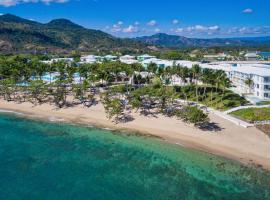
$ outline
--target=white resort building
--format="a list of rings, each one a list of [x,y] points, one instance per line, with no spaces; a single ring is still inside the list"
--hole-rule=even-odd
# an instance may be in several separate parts
[[[137,60],[141,62],[149,59],[153,59],[157,57],[153,56],[150,55],[146,54],[144,54],[146,55],[141,55],[137,57]]]
[[[104,57],[92,55],[83,56],[80,63],[90,63],[101,62],[105,60],[110,61],[120,61],[127,64],[141,63],[144,68],[146,68],[152,63],[156,64],[158,68],[163,68],[170,67],[174,65],[179,65],[190,68],[195,64],[199,65],[203,68],[207,68],[217,70],[224,70],[231,81],[233,86],[232,89],[235,92],[246,97],[250,102],[255,103],[265,100],[270,100],[270,62],[264,61],[255,61],[257,57],[257,53],[249,53],[245,55],[246,59],[252,61],[231,61],[213,62],[207,63],[195,62],[183,60],[175,60],[177,61],[159,59],[154,56],[148,55],[142,55],[137,57],[129,55],[125,55],[118,58],[117,56],[108,55]],[[174,76],[171,81],[171,85],[182,85],[184,84],[180,77]],[[57,58],[59,59],[54,59],[44,62],[50,63],[58,61],[70,62],[74,60],[70,58]],[[55,76],[49,76],[47,75],[44,77],[45,81],[53,81]],[[252,79],[252,83],[250,86],[246,84],[246,79]]]
[[[136,56],[124,55],[126,56],[122,56],[118,59],[123,63],[130,64],[138,63],[138,62],[135,57]]]
[[[200,64],[201,67],[225,71],[227,75],[230,79],[233,86],[232,90],[237,93],[241,95],[246,97],[247,99],[253,103],[256,103],[263,100],[270,100],[270,63],[262,64],[252,62],[250,63],[245,62],[244,64],[241,62],[231,63],[221,62],[223,63],[207,64]],[[252,83],[250,86],[246,84],[246,80],[252,79]]]
[[[81,60],[81,63],[91,63],[89,64],[96,63],[98,61],[97,56],[93,55],[88,55],[86,56],[82,56],[80,60]]]
[[[261,100],[270,100],[270,66],[268,65],[259,64],[257,65],[242,65],[235,67],[232,68],[231,75],[230,73],[232,83],[236,86],[236,88],[240,93],[244,94],[248,94]],[[253,83],[251,87],[250,87],[245,83],[247,79],[251,79]],[[255,100],[255,98],[251,99]]]
[[[257,52],[249,52],[244,55],[246,56],[244,56],[247,61],[257,61],[259,58],[259,54],[258,56]]]

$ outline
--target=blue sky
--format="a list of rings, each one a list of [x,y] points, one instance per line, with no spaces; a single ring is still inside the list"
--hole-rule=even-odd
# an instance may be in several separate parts
[[[261,36],[270,35],[270,0],[0,0],[0,14],[11,13],[29,19],[45,23],[56,18],[66,18],[75,22],[88,28],[100,29],[114,35],[122,37],[131,37],[154,34],[160,32],[171,34],[181,35],[189,37],[200,37],[204,38],[219,37],[232,37]]]

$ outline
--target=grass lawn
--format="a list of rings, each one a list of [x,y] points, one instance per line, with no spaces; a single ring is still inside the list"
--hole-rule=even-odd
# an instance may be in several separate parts
[[[258,103],[256,104],[258,105],[270,105],[270,101],[263,101]]]
[[[229,90],[225,90],[224,93],[220,90],[216,91],[217,90],[214,88],[211,96],[211,87],[207,87],[206,90],[205,95],[203,95],[204,93],[203,89],[204,90],[203,86],[198,88],[199,94],[199,103],[203,104],[212,108],[224,111],[236,107],[240,106],[247,105],[249,102],[245,100],[245,99],[237,94],[236,94]],[[192,101],[196,101],[196,95],[195,88],[190,87],[187,93],[188,100]],[[185,99],[185,96],[182,95],[182,99]]]
[[[270,108],[247,108],[249,109],[244,109],[233,112],[231,114],[242,119],[252,122],[257,121],[261,121],[270,120]]]

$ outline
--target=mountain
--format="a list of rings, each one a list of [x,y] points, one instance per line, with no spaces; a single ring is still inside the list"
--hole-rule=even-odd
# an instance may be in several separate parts
[[[10,14],[0,16],[0,52],[4,53],[25,52],[59,52],[61,53],[76,50],[84,52],[107,52],[114,51],[137,52],[148,50],[148,46],[140,42],[129,39],[120,39],[99,30],[88,29],[74,23],[66,19],[57,19],[45,24],[21,18]]]
[[[270,37],[261,37],[239,38],[219,38],[207,39],[189,38],[181,36],[164,34],[165,33],[160,33],[150,36],[145,36],[136,38],[133,40],[146,43],[150,45],[156,45],[166,47],[174,47],[178,48],[185,47],[204,47],[223,46],[247,46],[266,45],[270,45]]]

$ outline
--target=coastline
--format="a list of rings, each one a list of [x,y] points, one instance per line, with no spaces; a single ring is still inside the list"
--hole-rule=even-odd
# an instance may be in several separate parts
[[[90,108],[86,108],[81,105],[69,108],[56,109],[53,105],[45,104],[39,106],[35,106],[30,103],[24,103],[20,104],[12,102],[7,102],[3,100],[0,100],[0,110],[23,114],[33,119],[41,119],[50,121],[71,123],[75,124],[99,127],[103,128],[128,132],[139,133],[156,137],[173,144],[202,151],[241,162],[241,163],[265,169],[270,170],[270,138],[266,135],[254,127],[250,128],[242,128],[213,114],[209,116],[211,121],[221,128],[217,131],[205,130],[201,130],[176,119],[159,115],[149,117],[140,115],[139,113],[133,113],[134,120],[123,124],[115,124],[107,119],[103,106],[99,104]]]

